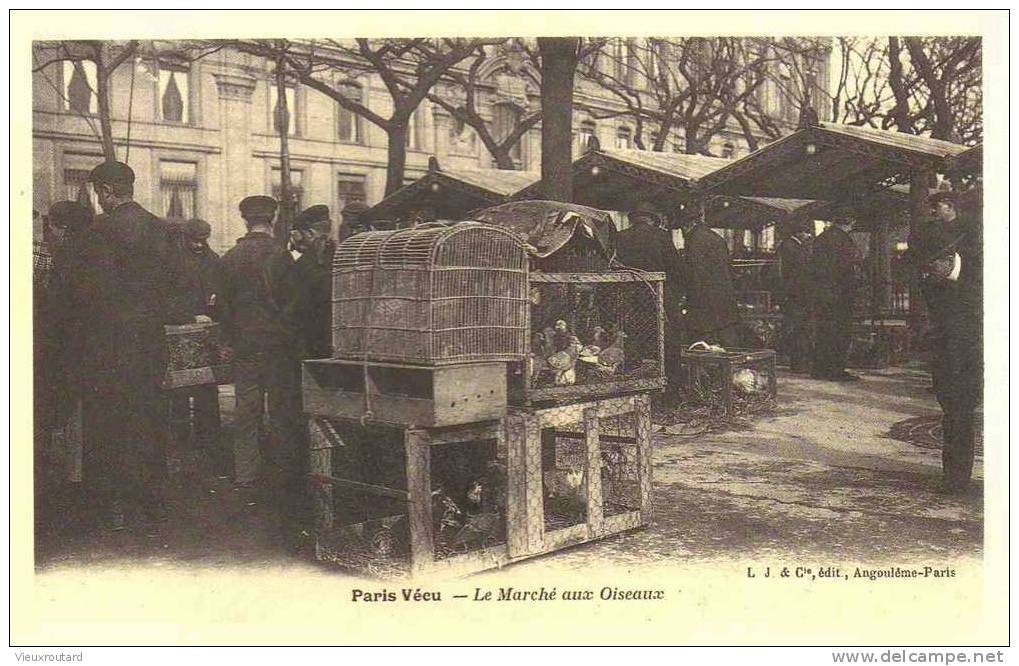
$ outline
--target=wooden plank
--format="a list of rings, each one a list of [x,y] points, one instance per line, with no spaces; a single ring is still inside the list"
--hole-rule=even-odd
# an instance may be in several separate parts
[[[434,561],[434,548],[432,528],[430,449],[421,439],[420,432],[414,429],[407,429],[404,436],[407,481],[409,497],[408,513],[410,536],[412,575],[422,571]]]
[[[544,492],[542,472],[541,439],[541,430],[536,415],[532,413],[524,417],[523,440],[523,447],[525,470],[524,486],[525,490],[524,498],[526,514],[525,521],[527,534],[528,552],[535,553],[541,551],[544,537]]]
[[[641,511],[630,511],[605,518],[602,528],[595,538],[601,538],[642,527],[646,524],[645,520]]]
[[[639,468],[640,507],[643,524],[648,524],[651,520],[653,511],[652,492],[652,465],[653,453],[651,431],[651,418],[650,399],[648,395],[642,395],[636,403],[635,426],[637,441]]]
[[[508,550],[511,557],[521,556],[528,552],[528,516],[526,496],[527,469],[525,451],[526,444],[525,423],[522,417],[515,415],[508,415],[505,420],[505,438],[507,453],[507,497],[506,522]]]
[[[591,533],[588,525],[584,523],[546,533],[544,539],[542,548],[536,554],[552,552],[564,548],[583,543],[591,539]]]
[[[529,274],[529,281],[537,283],[582,283],[597,282],[601,283],[662,281],[666,279],[665,273],[659,272],[648,272],[634,273],[619,271],[621,272],[598,273],[547,273],[533,272]]]
[[[323,484],[344,488],[358,492],[396,499],[403,501],[410,501],[408,491],[336,477],[329,475],[317,473],[311,473],[309,477]]]
[[[603,503],[601,473],[602,461],[600,443],[600,425],[597,407],[592,406],[584,410],[583,418],[585,434],[586,461],[585,486],[587,522],[592,533],[599,533],[602,528],[603,514]]]
[[[479,440],[501,439],[504,429],[502,420],[494,421],[461,425],[451,427],[447,430],[439,430],[431,429],[423,430],[421,434],[422,440],[430,446]]]
[[[321,475],[332,475],[332,453],[333,443],[317,417],[308,419],[309,437],[309,470],[310,476]],[[333,486],[319,483],[312,486],[313,506],[316,529],[321,531],[333,527],[334,521],[333,492]]]
[[[502,544],[439,560],[435,560],[415,573],[415,575],[424,575],[430,580],[440,577],[459,577],[506,565],[511,561],[507,546]]]

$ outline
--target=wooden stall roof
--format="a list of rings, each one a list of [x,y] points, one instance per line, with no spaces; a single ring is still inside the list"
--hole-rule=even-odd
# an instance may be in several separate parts
[[[946,166],[947,170],[951,173],[966,176],[978,176],[982,175],[983,158],[982,149],[982,144],[978,144],[955,156],[949,159]]]
[[[665,212],[681,214],[695,197],[698,180],[729,164],[732,160],[701,155],[638,150],[598,149],[588,152],[573,162],[574,203],[602,209],[627,211],[642,200],[649,201]],[[706,203],[705,211],[708,225],[718,228],[759,228],[783,220],[793,211],[810,202],[806,201],[762,198],[714,197]],[[535,183],[512,195],[511,199],[533,199],[542,197],[541,183]]]
[[[889,131],[831,123],[821,123],[797,131],[772,143],[701,178],[698,184],[703,193],[832,201],[843,200],[899,182],[906,182],[914,169],[942,169],[946,160],[967,150],[965,146],[930,138]]]
[[[362,219],[371,221],[401,219],[418,209],[431,208],[439,219],[463,219],[470,211],[504,202],[509,195],[538,180],[539,175],[533,172],[487,169],[444,169],[428,171],[424,176],[394,192],[364,213]]]

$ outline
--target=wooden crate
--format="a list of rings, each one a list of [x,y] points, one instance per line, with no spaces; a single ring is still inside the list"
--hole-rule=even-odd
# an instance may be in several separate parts
[[[444,428],[406,428],[400,431],[404,473],[398,476],[401,482],[386,485],[348,478],[337,469],[336,456],[345,455],[365,425],[354,420],[313,417],[310,423],[311,480],[315,498],[317,559],[341,564],[364,575],[387,578],[455,576],[477,572],[647,525],[651,518],[651,431],[649,395],[641,394],[542,409],[517,409],[499,421]],[[504,541],[450,556],[438,552],[433,509],[434,462],[445,445],[494,441],[494,459],[505,466]],[[399,504],[404,509],[347,525],[336,521],[334,492],[340,489]],[[575,466],[581,480],[572,490],[584,517],[566,526],[553,515],[554,499],[546,489],[556,487],[558,458]],[[378,544],[397,544],[384,555],[378,551]]]
[[[409,426],[441,427],[501,418],[506,411],[506,364],[497,362],[474,363],[433,367],[399,364],[363,362],[340,359],[317,359],[303,361],[302,386],[304,412],[313,415],[331,417],[360,418],[370,409],[368,419]],[[366,385],[369,399],[366,405],[365,396]]]

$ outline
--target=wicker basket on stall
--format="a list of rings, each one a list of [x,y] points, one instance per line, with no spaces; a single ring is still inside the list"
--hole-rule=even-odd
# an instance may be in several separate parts
[[[523,244],[514,234],[497,227],[469,222],[447,225],[429,225],[401,230],[358,234],[341,243],[335,255],[333,269],[333,344],[335,357],[427,365],[443,365],[477,361],[519,361],[526,352],[528,289],[528,262]]]

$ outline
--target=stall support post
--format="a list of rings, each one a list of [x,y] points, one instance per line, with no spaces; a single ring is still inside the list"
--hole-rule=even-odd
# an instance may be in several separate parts
[[[411,575],[417,574],[427,569],[434,559],[434,547],[432,531],[430,448],[427,438],[420,430],[408,429],[404,433],[407,485],[409,496],[408,514],[410,535],[411,567]]]

